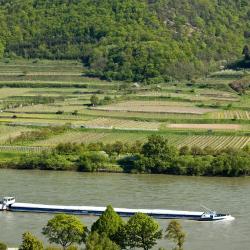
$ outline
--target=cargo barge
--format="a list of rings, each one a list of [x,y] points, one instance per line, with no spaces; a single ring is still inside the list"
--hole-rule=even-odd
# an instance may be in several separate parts
[[[0,209],[3,210],[15,212],[22,212],[45,213],[63,213],[79,215],[87,215],[100,216],[106,209],[106,207],[84,206],[70,206],[54,205],[50,205],[27,203],[17,203],[14,197],[4,197],[1,202]],[[166,210],[167,209],[140,209],[118,208],[113,209],[122,217],[130,217],[137,213],[143,213],[153,217],[157,219],[184,219],[202,221],[212,221],[231,220],[235,219],[229,214],[224,214],[215,212],[205,208],[205,211],[198,212],[192,211]]]

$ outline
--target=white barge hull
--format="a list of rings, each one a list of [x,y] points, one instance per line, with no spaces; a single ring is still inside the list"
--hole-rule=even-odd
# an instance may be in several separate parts
[[[145,209],[137,209],[117,208],[113,208],[120,216],[124,217],[128,217],[132,216],[137,213],[143,213],[158,219],[185,219],[202,221],[206,221],[223,220],[233,218],[232,216],[225,214],[209,214],[202,212],[179,211],[177,210]],[[15,203],[8,206],[6,210],[17,212],[28,212],[51,213],[63,213],[79,215],[87,215],[100,216],[106,209],[106,207],[79,206],[69,206],[47,205],[40,204],[20,203]]]

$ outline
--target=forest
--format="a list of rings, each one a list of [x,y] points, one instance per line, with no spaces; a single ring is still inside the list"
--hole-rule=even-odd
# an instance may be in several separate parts
[[[109,80],[121,80],[154,83],[182,79],[192,79],[197,76],[204,75],[229,63],[240,57],[244,46],[249,43],[250,33],[250,2],[246,0],[99,0],[28,0],[24,1],[16,0],[0,0],[0,57],[11,58],[15,57],[53,59],[77,59],[82,61],[85,67],[85,74]]]

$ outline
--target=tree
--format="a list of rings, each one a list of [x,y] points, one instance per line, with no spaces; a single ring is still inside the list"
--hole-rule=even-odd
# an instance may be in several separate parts
[[[86,244],[86,250],[120,250],[120,247],[109,239],[106,234],[101,234],[101,235],[96,232],[92,232],[87,239]]]
[[[22,239],[22,243],[20,247],[19,246],[19,250],[43,250],[43,246],[42,242],[29,232],[27,232],[23,234]]]
[[[42,232],[48,239],[50,243],[54,243],[59,244],[65,249],[75,243],[80,244],[85,241],[86,237],[87,229],[83,223],[75,216],[63,214],[60,214],[55,216],[55,217],[48,221],[47,225],[43,228]]]
[[[119,155],[123,152],[124,148],[124,144],[120,141],[116,141],[113,145],[113,152],[115,152]]]
[[[177,149],[174,147],[169,145],[167,139],[164,138],[164,137],[157,135],[152,135],[148,138],[148,142],[145,143],[142,148],[142,152],[144,156],[152,158],[158,158],[165,161],[170,161],[176,157],[177,155]]]
[[[125,225],[124,245],[129,247],[132,248],[143,248],[144,250],[148,250],[152,248],[153,246],[157,244],[157,240],[162,238],[162,230],[160,230],[159,224],[152,218],[149,216],[145,214],[141,213],[137,213],[129,219],[126,226]]]
[[[92,105],[93,106],[94,106],[98,105],[99,101],[99,99],[97,95],[93,95],[90,97],[90,101]]]
[[[181,225],[178,221],[174,220],[172,220],[169,224],[166,230],[167,233],[165,237],[166,238],[175,242],[177,246],[176,246],[175,250],[182,250],[186,235],[183,230]]]
[[[179,150],[179,154],[182,155],[186,155],[190,154],[190,150],[188,146],[184,145],[186,146],[182,146]]]
[[[124,223],[121,217],[116,213],[112,207],[112,206],[109,205],[104,212],[95,223],[94,222],[91,228],[91,232],[96,232],[100,234],[106,234],[108,238],[109,238],[114,241],[116,241],[116,235],[120,229],[120,228],[124,226]]]
[[[250,53],[249,48],[246,44],[243,49],[242,55],[243,54],[245,56],[245,60],[249,60],[250,58]]]

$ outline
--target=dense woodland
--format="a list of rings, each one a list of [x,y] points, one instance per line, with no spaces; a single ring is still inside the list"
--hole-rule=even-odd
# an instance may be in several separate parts
[[[27,58],[69,59],[81,59],[86,67],[86,72],[90,75],[112,80],[112,79],[147,82],[147,83],[173,79],[192,78],[199,74],[203,74],[241,56],[243,46],[249,42],[250,34],[250,2],[246,0],[100,0],[0,0],[0,57],[10,57],[21,56]]]

